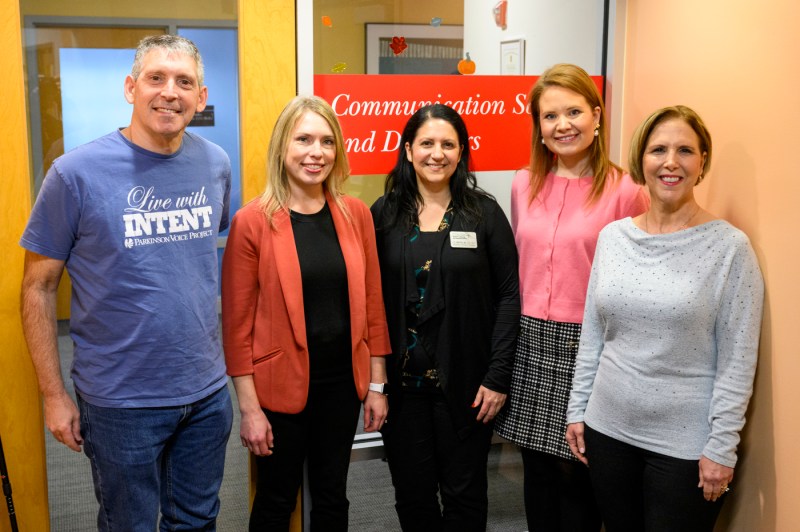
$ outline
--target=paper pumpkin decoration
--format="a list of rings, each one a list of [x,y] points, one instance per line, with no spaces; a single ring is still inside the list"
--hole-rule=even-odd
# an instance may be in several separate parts
[[[466,53],[466,58],[459,61],[457,67],[458,72],[463,75],[469,75],[474,73],[476,69],[475,63],[471,60],[469,52]]]

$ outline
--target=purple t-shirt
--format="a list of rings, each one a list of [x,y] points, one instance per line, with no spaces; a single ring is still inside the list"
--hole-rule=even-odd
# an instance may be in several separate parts
[[[72,283],[70,332],[76,349],[71,373],[76,389],[86,401],[97,406],[121,408],[172,406],[191,403],[209,395],[226,384],[225,367],[218,336],[217,296],[218,292],[217,236],[229,223],[230,161],[223,149],[197,136],[185,132],[180,150],[170,155],[157,154],[130,143],[118,130],[60,156],[48,171],[20,244],[32,252],[65,261]]]

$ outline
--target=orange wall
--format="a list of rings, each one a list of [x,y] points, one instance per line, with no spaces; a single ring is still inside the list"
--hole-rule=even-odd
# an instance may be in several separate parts
[[[137,18],[179,18],[185,20],[227,20],[236,18],[237,8],[237,0],[174,0],[167,2],[156,0],[139,0],[135,2],[129,2],[101,0],[19,0],[20,9],[23,15],[90,17]]]
[[[31,209],[31,185],[20,16],[20,3],[15,0],[0,0],[0,47],[5,51],[0,57],[0,125],[0,181],[4,184],[0,197],[0,247],[3,251],[3,273],[0,277],[0,336],[3,340],[0,350],[0,428],[20,530],[49,531],[48,501],[42,414],[35,374],[25,347],[19,315],[19,295],[22,276],[23,251],[18,242]],[[295,72],[294,0],[213,0],[222,11],[211,11],[221,18],[235,18],[237,7],[240,20],[239,27],[240,79],[248,81],[241,89],[242,121],[241,129],[243,194],[247,200],[263,190],[266,146],[273,124],[286,102],[296,94]],[[75,3],[73,15],[146,16],[143,12],[124,11],[100,12],[98,0],[80,0]],[[45,13],[42,8],[63,10],[62,4],[53,0],[38,3],[25,0],[22,14]],[[10,531],[4,499],[0,506],[0,532]],[[181,0],[179,6],[197,8],[197,3]],[[285,23],[264,31],[276,19]],[[298,519],[291,530],[300,530]]]
[[[800,401],[800,327],[796,326],[800,288],[797,276],[800,247],[796,228],[800,227],[800,178],[794,157],[800,140],[800,108],[798,104],[800,36],[800,7],[795,0],[766,0],[762,2],[719,0],[673,0],[669,2],[646,2],[630,0],[627,4],[625,50],[615,59],[624,63],[622,110],[622,144],[625,151],[635,126],[650,112],[662,106],[683,103],[699,111],[712,133],[714,150],[710,175],[698,189],[700,203],[748,233],[757,254],[766,280],[766,301],[758,372],[734,483],[718,529],[745,532],[798,530],[796,501],[800,498],[800,464],[795,445],[800,438],[800,416],[795,412]]]
[[[24,343],[19,312],[19,298],[24,253],[18,242],[30,210],[31,200],[31,181],[28,162],[28,139],[19,11],[17,2],[9,0],[0,0],[0,49],[5,50],[0,56],[0,124],[0,182],[4,183],[0,197],[0,247],[3,255],[0,279],[0,398],[0,432],[20,530],[48,531],[49,527],[42,414],[34,371]],[[4,497],[0,509],[0,532],[10,531],[10,524]]]

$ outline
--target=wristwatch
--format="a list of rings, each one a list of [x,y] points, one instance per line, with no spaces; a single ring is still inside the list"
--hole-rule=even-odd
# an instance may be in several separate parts
[[[384,395],[388,395],[389,387],[389,383],[370,383],[368,388],[370,392],[371,391],[379,393]]]

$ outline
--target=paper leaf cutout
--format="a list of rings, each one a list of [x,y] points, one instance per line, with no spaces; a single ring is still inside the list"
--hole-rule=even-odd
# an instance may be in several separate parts
[[[405,41],[405,37],[400,37],[394,36],[390,45],[390,49],[391,48],[395,55],[399,55],[403,53],[408,46]]]

